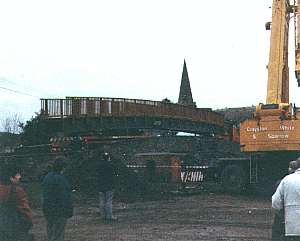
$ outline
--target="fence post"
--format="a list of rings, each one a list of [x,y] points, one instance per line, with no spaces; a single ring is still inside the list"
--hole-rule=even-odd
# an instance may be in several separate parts
[[[62,119],[63,117],[64,112],[63,105],[63,99],[60,99],[60,113]]]

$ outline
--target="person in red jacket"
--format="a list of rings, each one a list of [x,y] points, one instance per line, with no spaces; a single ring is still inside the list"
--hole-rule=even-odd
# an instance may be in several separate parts
[[[28,234],[29,230],[32,226],[32,212],[30,208],[27,195],[23,189],[19,184],[21,177],[20,171],[14,166],[5,163],[1,163],[2,165],[0,169],[0,241],[28,241],[33,238]],[[18,217],[16,220],[16,215]]]

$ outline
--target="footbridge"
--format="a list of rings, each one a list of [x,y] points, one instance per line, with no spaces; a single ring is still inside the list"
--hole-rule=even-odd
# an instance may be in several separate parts
[[[160,131],[185,132],[199,134],[218,134],[223,132],[224,123],[224,119],[223,115],[213,111],[209,108],[199,108],[160,101],[118,98],[96,97],[67,97],[64,99],[41,99],[41,118],[49,127],[58,132],[62,132],[67,135],[77,133],[113,133],[122,135],[124,134],[158,130]]]

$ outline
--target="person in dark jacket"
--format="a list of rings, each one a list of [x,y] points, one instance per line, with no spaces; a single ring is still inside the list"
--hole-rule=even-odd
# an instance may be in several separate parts
[[[111,157],[109,153],[105,152],[102,156],[102,159],[101,159],[97,169],[97,176],[98,178],[97,183],[99,194],[99,207],[100,215],[103,215],[103,218],[108,221],[116,220],[112,213],[112,206],[114,191],[116,180],[116,169],[113,163],[112,162]]]
[[[42,205],[44,215],[46,219],[47,225],[47,233],[48,241],[63,241],[64,239],[65,228],[67,221],[67,219],[73,216],[73,207],[71,195],[71,188],[69,183],[67,179],[62,174],[64,166],[64,160],[61,158],[57,158],[54,162],[52,170],[47,174],[43,180],[42,184],[43,206]]]
[[[0,176],[0,241],[29,241],[33,239],[32,234],[29,234],[29,230],[32,226],[32,213],[29,204],[27,195],[21,186],[19,185],[21,177],[20,170],[16,166],[5,163],[1,163]],[[20,218],[16,219],[17,212],[19,217]],[[20,221],[17,224],[16,221]],[[14,217],[11,215],[16,215]]]

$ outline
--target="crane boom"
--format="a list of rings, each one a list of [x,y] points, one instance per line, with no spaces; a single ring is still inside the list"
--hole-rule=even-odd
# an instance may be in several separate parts
[[[299,14],[295,14],[299,12],[298,11],[299,2],[298,0],[294,0],[294,2],[295,6],[293,10],[294,14],[295,35],[295,75],[298,83],[298,87],[300,87],[300,27],[299,29],[300,23],[300,19]]]
[[[279,1],[273,1],[272,12],[272,17],[270,45],[269,59],[268,70],[268,79],[267,92],[266,103],[270,104],[289,103],[289,79],[288,56],[288,37],[290,14],[290,5],[289,0],[283,0]]]

